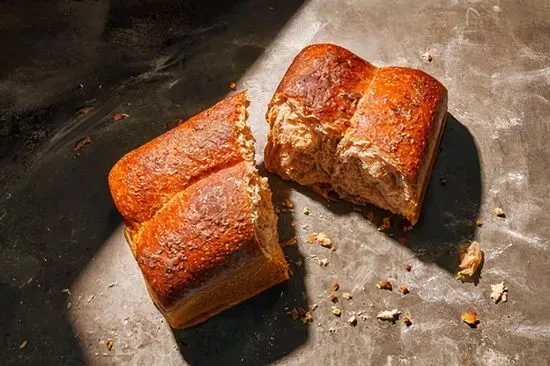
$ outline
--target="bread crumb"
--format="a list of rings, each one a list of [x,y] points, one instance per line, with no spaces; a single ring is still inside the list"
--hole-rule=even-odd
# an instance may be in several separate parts
[[[408,264],[405,265],[405,269],[407,272],[411,272],[412,268],[412,265]]]
[[[338,291],[340,287],[339,283],[335,282],[334,284],[333,282],[332,289],[334,291]]]
[[[462,245],[459,251],[459,257],[460,263],[458,268],[459,270],[456,275],[457,279],[463,282],[466,282],[474,280],[476,275],[479,271],[481,265],[483,261],[483,252],[481,251],[479,243],[475,241]]]
[[[338,331],[334,328],[329,328],[329,333],[333,334],[337,332]]]
[[[319,263],[321,267],[325,267],[328,266],[329,262],[327,258],[324,258],[320,260]]]
[[[499,217],[506,218],[506,216],[502,208],[498,207],[494,209],[494,214]]]
[[[95,295],[91,295],[87,300],[88,303],[94,299]]]
[[[377,288],[387,290],[392,291],[392,285],[390,281],[386,280],[380,280],[377,284],[376,286]]]
[[[313,321],[313,317],[311,311],[307,310],[302,307],[297,307],[299,308],[293,308],[288,312],[293,320],[299,320],[304,324],[306,324]]]
[[[106,343],[106,346],[109,351],[111,351],[113,348],[113,342],[110,338]]]
[[[318,308],[318,304],[315,303],[311,305],[310,310],[311,311],[313,312],[314,311]]]
[[[331,291],[328,296],[328,298],[329,298],[331,302],[336,303],[338,302],[338,297],[336,292],[335,291]]]
[[[473,328],[476,328],[479,323],[478,315],[477,312],[473,311],[468,311],[464,313],[463,313],[461,317],[461,320]]]
[[[403,323],[408,327],[410,327],[412,324],[412,322],[410,318],[406,316],[403,319]]]
[[[407,286],[405,285],[400,285],[399,288],[400,292],[405,295],[409,293],[409,290]]]
[[[355,315],[353,316],[352,316],[348,319],[348,323],[352,326],[355,327],[357,324],[357,319]]]
[[[70,296],[71,294],[70,290],[67,288],[64,289],[63,290],[62,288],[61,293],[64,293]]]
[[[29,341],[25,340],[20,344],[19,349],[20,350],[21,350],[25,348],[27,346],[28,342]]]
[[[332,306],[331,309],[332,312],[335,316],[340,317],[342,313],[340,309],[338,307],[334,306]]]
[[[232,90],[236,90],[237,86],[235,82],[230,82],[228,85],[228,87]]]
[[[130,115],[125,113],[115,113],[112,117],[113,121],[115,121],[116,122],[127,118],[131,116]]]
[[[81,116],[86,115],[93,111],[94,109],[94,108],[90,106],[86,106],[78,110],[75,114],[77,116]]]
[[[384,217],[382,223],[378,228],[379,231],[383,231],[388,230],[391,226],[391,222],[390,217]]]
[[[74,149],[72,149],[76,152],[78,152],[85,146],[92,143],[92,140],[90,136],[86,136],[78,141],[75,145]]]
[[[432,62],[433,59],[431,54],[427,51],[426,52],[422,54],[422,57],[425,62]]]
[[[347,300],[351,300],[352,299],[352,295],[350,293],[346,292],[345,291],[342,295],[343,298]]]
[[[326,233],[322,232],[318,233],[315,232],[311,233],[307,236],[306,241],[308,244],[312,244],[316,243],[324,247],[328,248],[332,248],[332,242],[330,238],[328,237]]]
[[[478,219],[476,221],[475,219],[475,224],[477,227],[481,227],[483,224],[482,220]]]
[[[297,239],[294,237],[287,240],[280,242],[280,246],[283,247],[287,247],[292,246],[297,244]]]
[[[294,204],[293,203],[290,199],[286,198],[282,201],[282,206],[288,209],[292,209],[294,208]]]
[[[398,317],[402,314],[399,310],[395,309],[391,310],[390,310],[379,312],[377,315],[377,319],[385,321],[389,321],[394,322],[400,318]]]
[[[507,295],[508,289],[504,282],[499,283],[491,285],[491,291],[492,289],[490,296],[491,300],[496,304],[500,302],[506,302],[507,300]]]
[[[304,207],[303,212],[305,215],[310,215],[310,209],[308,207]]]

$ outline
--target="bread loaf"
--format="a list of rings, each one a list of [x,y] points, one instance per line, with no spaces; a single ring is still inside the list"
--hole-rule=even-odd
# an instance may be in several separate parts
[[[127,239],[142,272],[151,296],[172,327],[183,328],[195,325],[233,305],[249,298],[288,278],[288,267],[277,239],[277,220],[266,179],[260,177],[254,165],[254,140],[246,123],[248,102],[245,93],[241,92],[226,99],[175,128],[127,154],[115,164],[109,175],[109,184],[114,202],[125,221]]]
[[[284,178],[311,187],[325,196],[332,195],[360,204],[370,203],[405,217],[414,225],[418,220],[427,184],[436,156],[446,117],[447,105],[447,91],[441,83],[422,71],[403,67],[391,67],[377,68],[345,49],[334,45],[319,44],[306,47],[294,60],[279,85],[269,105],[266,116],[270,129],[264,158],[266,169]]]

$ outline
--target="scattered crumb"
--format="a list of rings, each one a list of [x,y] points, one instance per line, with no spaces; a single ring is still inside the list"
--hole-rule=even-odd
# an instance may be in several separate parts
[[[370,212],[367,212],[366,216],[368,220],[372,222],[373,221],[375,216],[373,211],[368,211]]]
[[[86,136],[78,141],[75,145],[74,149],[72,149],[76,152],[79,152],[83,147],[93,142],[90,136]]]
[[[66,306],[67,309],[71,309],[72,305],[71,301],[70,303],[69,301]]]
[[[340,283],[335,282],[334,284],[333,282],[332,289],[334,291],[338,291],[340,287],[339,284]]]
[[[106,343],[106,346],[109,351],[111,351],[113,348],[113,342],[110,338]]]
[[[446,178],[443,177],[439,179],[439,183],[441,186],[445,186],[447,185],[447,181]]]
[[[70,296],[71,294],[70,290],[67,288],[64,289],[63,290],[62,288],[61,293],[64,293]]]
[[[117,285],[118,283],[119,282],[114,282],[109,284],[108,283],[108,288],[111,288]]]
[[[94,299],[95,295],[91,295],[87,300],[88,303]]]
[[[408,327],[410,327],[412,324],[412,322],[410,318],[406,316],[403,319],[403,323]]]
[[[477,312],[473,311],[468,311],[464,313],[463,313],[461,317],[461,320],[466,323],[472,328],[476,328],[479,323],[478,315]]]
[[[292,209],[294,208],[294,204],[293,203],[290,199],[286,198],[281,203],[283,207],[288,209]]]
[[[94,109],[93,107],[89,106],[79,109],[75,114],[77,116],[81,116],[86,115],[93,111]]]
[[[351,300],[352,299],[352,295],[350,293],[346,292],[345,291],[342,295],[343,298],[347,300]]]
[[[303,212],[305,215],[309,215],[310,213],[310,209],[308,207],[304,207]]]
[[[377,315],[377,319],[394,322],[399,319],[400,314],[402,313],[396,309],[392,309],[394,310],[390,310],[379,312]]]
[[[500,283],[491,285],[491,291],[492,289],[490,296],[491,300],[496,304],[500,302],[506,302],[507,300],[508,287],[502,282]]]
[[[403,227],[403,231],[406,232],[412,231],[413,227],[412,225],[404,225]]]
[[[130,115],[125,113],[117,113],[112,116],[112,119],[116,122],[127,118],[131,116]]]
[[[407,272],[411,272],[412,268],[412,265],[408,264],[405,265],[405,269]]]
[[[386,280],[380,280],[377,284],[376,286],[377,288],[387,290],[392,291],[392,285],[390,281]]]
[[[329,333],[333,334],[337,332],[338,331],[334,328],[329,328]]]
[[[311,311],[313,312],[314,311],[318,308],[318,304],[315,303],[311,305],[310,310]]]
[[[460,263],[458,268],[459,270],[456,275],[457,279],[463,282],[472,281],[475,277],[478,272],[483,261],[483,252],[481,251],[479,243],[475,241],[471,242],[472,243],[462,245],[459,252],[459,257]]]
[[[352,326],[355,327],[357,324],[357,320],[356,316],[352,316],[348,319],[348,323]]]
[[[336,303],[338,302],[338,297],[336,292],[335,291],[331,291],[328,296],[328,298],[329,298],[331,302]]]
[[[499,217],[505,218],[506,216],[502,208],[498,207],[494,209],[494,214]]]
[[[324,258],[320,260],[319,263],[321,267],[325,267],[328,266],[329,262],[327,258]]]
[[[308,322],[312,322],[313,319],[312,314],[310,310],[307,310],[302,307],[297,307],[299,308],[293,308],[288,312],[286,313],[290,314],[293,320],[300,320],[303,324],[307,324]]]
[[[482,220],[478,219],[475,221],[475,224],[477,227],[481,227],[483,224]]]
[[[493,11],[497,13],[499,13],[501,11],[499,6],[498,5],[494,5],[493,7]]]
[[[384,216],[382,224],[378,227],[379,232],[380,231],[384,231],[390,228],[391,226],[391,222],[390,217],[385,217]]]
[[[236,90],[237,86],[235,82],[230,82],[228,85],[228,87],[232,90]]]
[[[425,62],[431,62],[433,59],[431,54],[427,51],[426,52],[422,54],[422,57]]]
[[[28,342],[29,341],[25,340],[20,344],[19,349],[20,350],[21,350],[25,348],[27,346]]]
[[[312,244],[316,243],[324,247],[328,248],[332,248],[332,242],[330,238],[328,237],[326,233],[322,232],[318,233],[314,232],[308,235],[306,241],[308,244]]]
[[[409,293],[410,292],[407,286],[405,285],[400,285],[399,288],[400,292],[405,295]]]
[[[287,240],[280,242],[281,247],[287,247],[292,246],[297,244],[297,239],[294,237]]]
[[[332,306],[331,309],[332,312],[335,316],[340,317],[342,313],[340,309],[338,307],[334,306]]]

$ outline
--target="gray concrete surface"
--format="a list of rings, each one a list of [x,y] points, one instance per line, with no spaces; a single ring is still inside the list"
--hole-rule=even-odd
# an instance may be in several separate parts
[[[0,354],[3,364],[97,364],[162,365],[201,364],[468,365],[545,365],[550,358],[550,274],[549,263],[550,210],[548,181],[550,93],[550,4],[548,0],[346,1],[209,1],[197,2],[99,2],[3,3],[0,7],[0,169]],[[302,47],[315,42],[338,43],[377,65],[401,65],[422,68],[443,82],[449,90],[449,119],[419,225],[406,234],[396,224],[388,233],[376,230],[385,213],[376,210],[373,224],[366,217],[371,208],[359,208],[343,203],[328,205],[304,189],[269,175],[276,202],[290,197],[296,204],[295,212],[280,214],[281,239],[297,236],[299,245],[285,249],[294,273],[291,280],[192,329],[172,331],[149,300],[141,275],[122,236],[120,219],[110,199],[106,184],[107,171],[121,155],[165,131],[179,117],[188,117],[227,95],[230,80],[251,93],[250,123],[257,139],[259,167],[267,130],[263,117],[266,105],[290,61]],[[458,243],[472,238],[479,241],[486,257],[478,286],[454,280]],[[340,301],[343,317],[332,316],[327,295],[335,281],[354,298]],[[396,308],[412,317],[412,327],[376,321],[378,311]],[[305,244],[305,237],[312,231],[324,231],[333,239],[335,251]],[[312,324],[304,325],[288,317],[287,308],[317,306]],[[489,300],[490,285],[502,281],[509,286],[509,301],[496,305]],[[410,295],[378,290],[375,285],[380,277],[409,286]],[[475,308],[482,322],[475,330],[460,321],[461,312]],[[88,135],[93,142],[75,154],[74,143]],[[353,328],[345,321],[357,311],[364,315]],[[94,111],[81,117],[73,115],[81,106],[94,106]],[[114,123],[110,117],[115,112],[129,113],[130,118]],[[494,207],[503,207],[507,218],[494,217]],[[428,50],[434,58],[430,64],[423,61],[421,55]],[[315,258],[327,258],[330,264],[322,269]],[[484,222],[480,228],[472,223],[478,218]],[[308,217],[301,212],[305,206],[312,212]]]

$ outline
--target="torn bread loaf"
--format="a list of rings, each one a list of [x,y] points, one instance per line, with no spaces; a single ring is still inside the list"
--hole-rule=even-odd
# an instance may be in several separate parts
[[[241,92],[228,98],[124,156],[112,169],[109,175],[109,184],[114,202],[125,221],[127,239],[143,274],[152,299],[173,328],[182,328],[192,326],[287,279],[288,267],[277,238],[277,220],[266,179],[259,176],[254,164],[254,140],[246,123],[248,102],[245,93]]]
[[[264,159],[266,168],[284,178],[311,187],[325,196],[333,194],[343,199],[360,204],[370,203],[405,217],[413,224],[418,221],[424,196],[443,130],[447,109],[447,92],[444,86],[432,77],[420,70],[398,67],[377,68],[345,49],[334,45],[319,44],[306,47],[294,60],[279,85],[268,107],[267,118],[270,128]]]

